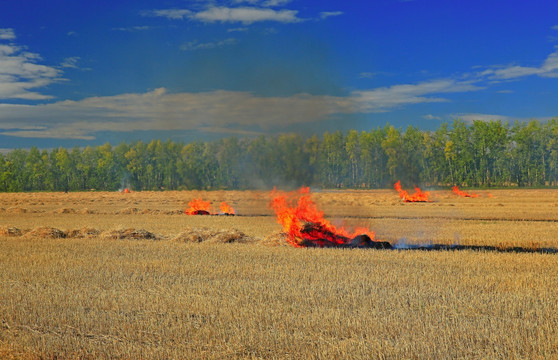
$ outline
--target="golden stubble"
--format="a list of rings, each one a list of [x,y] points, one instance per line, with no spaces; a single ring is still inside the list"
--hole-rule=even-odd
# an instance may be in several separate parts
[[[145,229],[161,235],[160,240],[122,240],[94,235],[84,238],[54,239],[13,234],[0,235],[0,358],[154,358],[349,358],[558,358],[558,255],[462,251],[445,252],[316,249],[264,246],[261,242],[224,244],[214,243],[187,243],[171,239],[186,228],[238,229],[257,240],[281,231],[267,207],[266,192],[150,192],[140,193],[0,194],[0,226],[31,230],[45,225],[65,230],[87,227],[103,232],[122,228]],[[315,198],[331,220],[371,226],[381,239],[426,242],[499,245],[504,242],[530,247],[535,240],[557,248],[555,229],[557,195],[551,190],[493,191],[494,198],[460,199],[435,191],[437,202],[429,204],[400,204],[390,191],[357,191],[318,193]],[[244,216],[234,217],[178,215],[194,195],[214,202],[227,201]]]

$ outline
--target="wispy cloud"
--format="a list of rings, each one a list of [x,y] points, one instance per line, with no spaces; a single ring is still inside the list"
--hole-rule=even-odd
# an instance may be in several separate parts
[[[201,11],[193,15],[191,18],[205,22],[239,22],[247,25],[255,22],[272,21],[286,23],[292,23],[302,21],[297,15],[298,11],[296,10],[278,10],[249,7],[230,8],[226,7],[212,7],[206,10]]]
[[[291,2],[293,0],[263,0],[265,1],[259,0],[234,0],[233,3],[236,4],[243,4],[243,3],[247,4],[260,6],[265,7],[272,7],[283,6]]]
[[[248,31],[248,28],[246,27],[239,27],[237,28],[233,28],[227,29],[227,32],[243,32]]]
[[[252,6],[222,6],[211,3],[211,5],[201,10],[179,9],[163,9],[146,11],[142,12],[144,16],[165,17],[172,20],[180,20],[185,19],[209,23],[217,22],[228,23],[241,23],[245,25],[249,25],[258,22],[269,22],[292,23],[300,22],[304,20],[298,17],[298,10],[282,9],[272,9],[272,7],[277,7],[282,6],[290,2],[285,0],[269,0],[265,1],[247,0],[236,0],[234,4],[247,4]]]
[[[221,41],[213,42],[200,43],[197,41],[192,41],[181,45],[179,49],[186,51],[209,49],[217,48],[225,46],[237,44],[237,39],[233,38],[229,38]]]
[[[153,27],[151,26],[131,26],[129,27],[121,27],[113,28],[113,30],[129,32],[145,31],[153,29]]]
[[[471,82],[459,81],[448,79],[440,79],[414,84],[395,85],[390,87],[377,88],[372,90],[358,91],[353,92],[353,97],[362,112],[380,112],[393,108],[411,104],[441,102],[445,102],[449,100],[439,97],[433,95],[448,93],[465,92],[477,91],[483,89]]]
[[[268,1],[263,1],[261,5],[267,7],[273,7],[282,6],[287,4],[291,2],[293,0],[266,0]]]
[[[343,12],[341,11],[335,11],[331,12],[320,12],[320,17],[321,19],[325,19],[329,17],[339,16],[343,14]]]
[[[435,116],[431,114],[428,114],[421,117],[427,120],[441,120],[443,119],[439,116]]]
[[[541,66],[537,67],[531,67],[516,65],[501,66],[485,70],[476,75],[482,78],[486,78],[490,80],[510,80],[532,75],[536,75],[542,77],[551,77],[553,78],[558,77],[558,50],[556,50],[547,57]]]
[[[68,68],[72,68],[76,69],[78,68],[77,64],[81,58],[76,56],[77,57],[71,57],[65,58],[63,62],[61,64],[62,67]]]
[[[185,18],[186,17],[190,17],[193,13],[192,11],[185,9],[160,9],[162,10],[157,10],[147,11],[143,13],[146,16],[165,17],[169,19],[176,20],[181,20]]]
[[[291,2],[291,0],[235,0],[230,3],[226,4],[222,1],[207,1],[208,6],[202,10],[182,9],[164,9],[144,11],[143,16],[165,17],[172,20],[181,20],[185,19],[210,23],[216,22],[229,23],[241,23],[245,25],[249,25],[258,22],[296,23],[310,20],[313,18],[303,18],[299,17],[299,11],[290,9],[280,8]],[[319,13],[313,20],[321,20],[342,15],[343,11],[325,11]]]
[[[376,75],[374,73],[368,72],[361,72],[359,75],[360,78],[372,78]]]
[[[13,29],[9,28],[0,28],[0,40],[12,40],[16,38],[15,34]]]
[[[23,48],[13,44],[0,44],[0,99],[16,99],[39,100],[48,99],[52,97],[42,94],[34,90],[48,85],[55,81],[60,80],[61,71],[53,67],[39,64],[41,57],[37,54],[25,51]],[[12,31],[4,32],[4,40],[11,40],[15,39],[15,35]]]
[[[230,131],[257,127],[264,130],[281,124],[285,126],[316,122],[329,119],[335,114],[372,113],[411,104],[446,101],[437,94],[454,92],[475,91],[480,89],[470,84],[454,82],[449,80],[439,80],[411,85],[401,85],[364,91],[356,91],[347,96],[333,96],[300,94],[284,97],[261,97],[248,92],[226,91],[216,91],[200,93],[168,93],[163,87],[146,93],[125,94],[114,96],[88,98],[78,101],[61,101],[48,104],[28,105],[0,104],[0,129],[4,129],[3,135],[28,137],[91,139],[99,131],[125,132],[132,130],[202,130],[206,128],[230,129]],[[32,126],[40,128],[22,129],[22,126]]]

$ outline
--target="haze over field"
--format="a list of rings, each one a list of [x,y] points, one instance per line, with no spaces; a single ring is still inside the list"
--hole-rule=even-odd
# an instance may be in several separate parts
[[[79,2],[65,0],[56,2],[32,1],[0,3],[0,148],[73,146],[160,138],[178,141],[207,140],[219,137],[292,132],[307,134],[349,129],[366,130],[389,122],[397,126],[414,125],[428,130],[459,117],[466,121],[478,119],[524,120],[534,118],[544,121],[558,114],[554,96],[558,89],[558,36],[557,3],[553,1],[462,2],[434,0],[388,0],[360,2],[289,0],[239,0]]]

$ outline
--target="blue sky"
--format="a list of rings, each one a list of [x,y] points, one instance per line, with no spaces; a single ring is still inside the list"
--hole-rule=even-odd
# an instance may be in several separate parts
[[[367,130],[390,123],[401,128],[412,124],[422,129],[436,129],[441,122],[501,119],[507,121],[537,119],[543,122],[558,115],[558,5],[557,1],[406,0],[342,1],[273,0],[53,1],[11,0],[0,2],[0,148],[79,146],[158,138],[178,141],[207,140],[221,137],[296,132],[307,135],[345,129]]]

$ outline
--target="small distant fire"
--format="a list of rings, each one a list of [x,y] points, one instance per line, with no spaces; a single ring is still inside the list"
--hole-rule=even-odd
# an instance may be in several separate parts
[[[189,208],[184,211],[188,215],[235,215],[235,210],[225,202],[221,202],[220,206],[220,210],[219,214],[212,213],[211,204],[210,202],[205,201],[201,199],[194,199],[188,203]]]
[[[204,201],[201,199],[192,199],[188,204],[189,208],[184,211],[188,215],[210,215],[211,205],[209,202]]]
[[[481,195],[473,193],[468,193],[464,191],[460,190],[458,186],[454,186],[453,185],[452,190],[456,195],[463,197],[477,198]]]
[[[323,213],[312,200],[308,187],[303,187],[297,191],[288,193],[279,191],[274,189],[271,194],[272,199],[270,205],[272,209],[276,212],[277,220],[283,227],[288,236],[287,240],[293,247],[350,247],[383,248],[391,248],[391,243],[379,241],[374,241],[375,233],[366,228],[358,228],[351,232],[342,227],[338,228],[325,219]]]
[[[235,210],[225,202],[221,202],[220,205],[220,214],[225,215],[233,215],[235,214]]]
[[[398,192],[401,199],[405,202],[430,202],[429,198],[430,194],[429,192],[423,192],[420,188],[416,187],[415,188],[415,193],[411,195],[406,191],[402,190],[400,182],[401,181],[397,181],[394,185],[394,189]]]
[[[131,189],[130,191],[129,188],[125,188],[125,189],[121,191],[124,193],[131,193]]]

